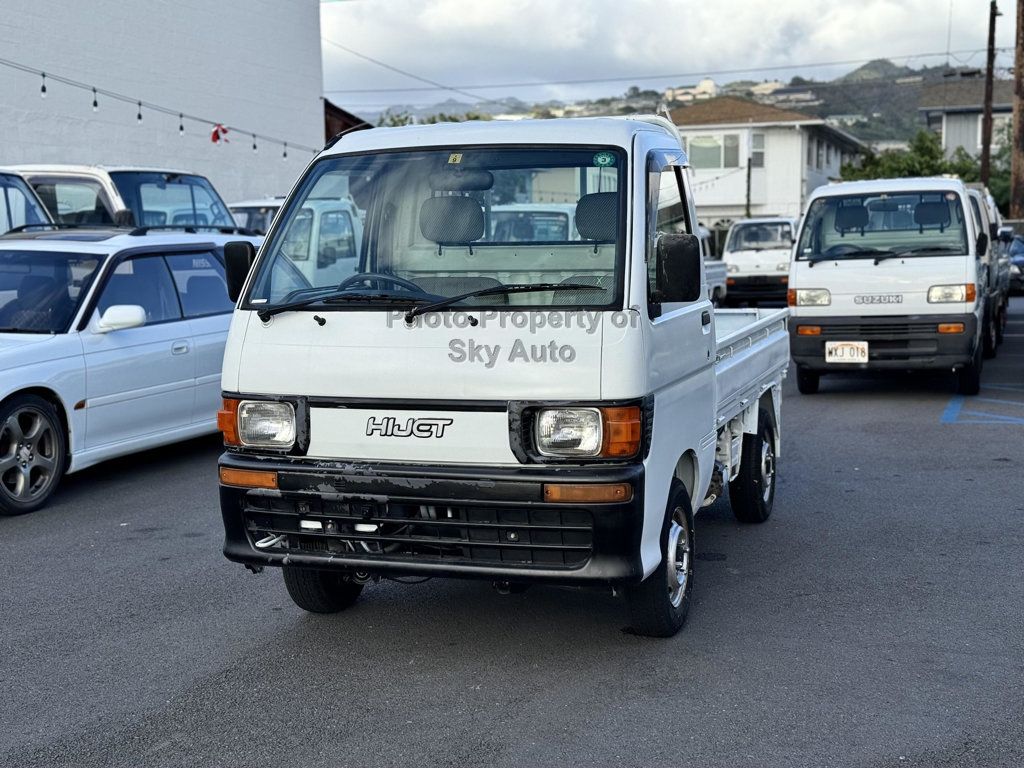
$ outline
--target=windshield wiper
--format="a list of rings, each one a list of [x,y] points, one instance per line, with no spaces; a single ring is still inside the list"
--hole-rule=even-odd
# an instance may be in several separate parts
[[[55,332],[47,330],[30,329],[15,327],[0,327],[0,333],[11,333],[34,334],[52,334]]]
[[[333,290],[326,293],[258,310],[256,315],[264,322],[274,315],[319,303],[344,303],[350,301],[375,301],[388,300],[418,303],[429,301],[430,297],[422,297],[411,295],[378,292],[372,293],[343,291],[339,292]]]
[[[951,252],[960,253],[962,249],[955,246],[923,246],[884,254],[876,257],[874,263],[877,265],[880,261],[891,258],[909,256],[922,255],[928,253],[946,254]]]
[[[531,284],[509,284],[468,292],[412,308],[406,312],[405,322],[410,325],[416,316],[443,309],[470,298],[493,295],[505,295],[515,293],[568,290],[584,290],[603,291],[604,289],[598,286],[582,284],[550,283],[535,283]],[[469,318],[470,325],[477,325],[476,318]]]
[[[813,267],[817,263],[824,261],[839,260],[849,258],[864,257],[884,255],[887,257],[891,252],[874,248],[862,248],[843,252],[843,253],[831,255],[819,254],[808,258],[809,267]]]

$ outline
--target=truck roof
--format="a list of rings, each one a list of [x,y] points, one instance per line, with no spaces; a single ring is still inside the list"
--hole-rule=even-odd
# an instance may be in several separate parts
[[[628,117],[609,117],[475,121],[408,126],[357,131],[344,136],[325,151],[324,156],[397,148],[420,148],[473,145],[516,144],[556,144],[612,146],[630,149],[635,135],[641,132],[660,132],[676,139],[678,135],[670,122],[663,117],[653,116],[632,116]]]
[[[256,199],[252,199],[229,203],[228,207],[232,209],[236,208],[263,207],[282,207],[287,197],[281,196],[279,197],[272,197]]]
[[[955,191],[966,195],[966,190],[963,184],[959,179],[947,177],[909,177],[843,182],[821,186],[812,192],[810,199],[833,196],[880,193],[897,191],[902,192]]]
[[[143,166],[115,166],[76,164],[24,164],[11,167],[17,172],[24,174],[57,173],[106,174],[116,172],[133,172],[173,174],[199,176],[203,175],[194,172],[177,169],[160,168]]]
[[[761,217],[755,217],[739,219],[735,220],[732,225],[734,227],[739,225],[748,224],[788,223],[792,224],[795,223],[799,217],[783,216],[763,216]]]
[[[72,230],[35,230],[0,237],[0,250],[45,251],[59,251],[110,254],[131,248],[154,246],[174,247],[207,244],[213,247],[219,247],[232,240],[245,240],[256,242],[263,239],[236,235],[226,235],[214,232],[160,232],[135,235],[126,230],[81,228]]]

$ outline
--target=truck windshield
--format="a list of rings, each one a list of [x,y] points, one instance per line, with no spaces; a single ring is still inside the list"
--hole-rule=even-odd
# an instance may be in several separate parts
[[[86,294],[104,257],[98,255],[58,252],[0,250],[0,333],[62,333],[66,331]]]
[[[16,175],[0,174],[0,232],[5,232],[15,227],[31,224],[49,223],[50,219],[25,181]]]
[[[133,212],[136,223],[142,226],[196,226],[227,227],[236,225],[229,210],[208,180],[201,176],[162,172],[120,171],[110,173],[111,179],[128,208]]]
[[[624,251],[621,218],[624,182],[623,153],[614,149],[503,148],[463,148],[392,152],[323,158],[313,166],[272,231],[248,298],[253,305],[269,307],[342,284],[369,289],[381,300],[444,297],[511,284],[564,283],[592,285],[597,290],[533,292],[479,296],[464,303],[495,308],[554,306],[610,307],[621,302]],[[373,304],[348,302],[344,309],[362,309]],[[355,249],[346,244],[355,233]]]
[[[946,191],[873,193],[865,195],[837,195],[818,198],[809,207],[801,233],[797,256],[798,260],[820,260],[850,258],[876,258],[881,255],[916,256],[931,256],[945,254],[964,254],[968,252],[967,231],[963,205],[959,193]]]
[[[749,250],[787,249],[791,248],[793,235],[791,224],[787,222],[750,222],[736,225],[732,228],[726,248],[730,252]]]

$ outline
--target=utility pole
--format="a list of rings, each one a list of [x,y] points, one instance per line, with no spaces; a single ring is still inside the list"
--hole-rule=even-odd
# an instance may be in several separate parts
[[[985,77],[984,106],[982,129],[982,146],[980,176],[981,182],[987,186],[990,178],[991,152],[993,125],[992,112],[995,53],[995,35],[996,19],[1000,14],[995,0],[991,0],[990,7],[987,58],[987,65]]]
[[[1024,219],[1024,0],[1017,0],[1015,65],[1014,70],[1014,97],[1012,140],[1012,171],[1010,191],[1010,219]]]

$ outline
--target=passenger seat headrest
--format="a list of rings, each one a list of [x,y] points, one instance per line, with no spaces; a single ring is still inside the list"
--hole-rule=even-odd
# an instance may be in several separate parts
[[[869,211],[864,205],[843,205],[836,210],[835,221],[835,226],[836,230],[843,232],[851,230],[857,230],[866,228],[869,222]]]
[[[602,192],[585,195],[578,200],[575,213],[575,221],[576,229],[584,240],[607,242],[616,241],[618,229],[618,192]]]
[[[461,196],[429,197],[422,205],[419,218],[420,230],[424,237],[440,245],[464,245],[482,239],[485,229],[484,213],[480,204],[473,198]]]
[[[914,223],[920,227],[929,226],[934,226],[945,227],[951,223],[949,207],[945,202],[921,202],[916,205],[914,209]]]

